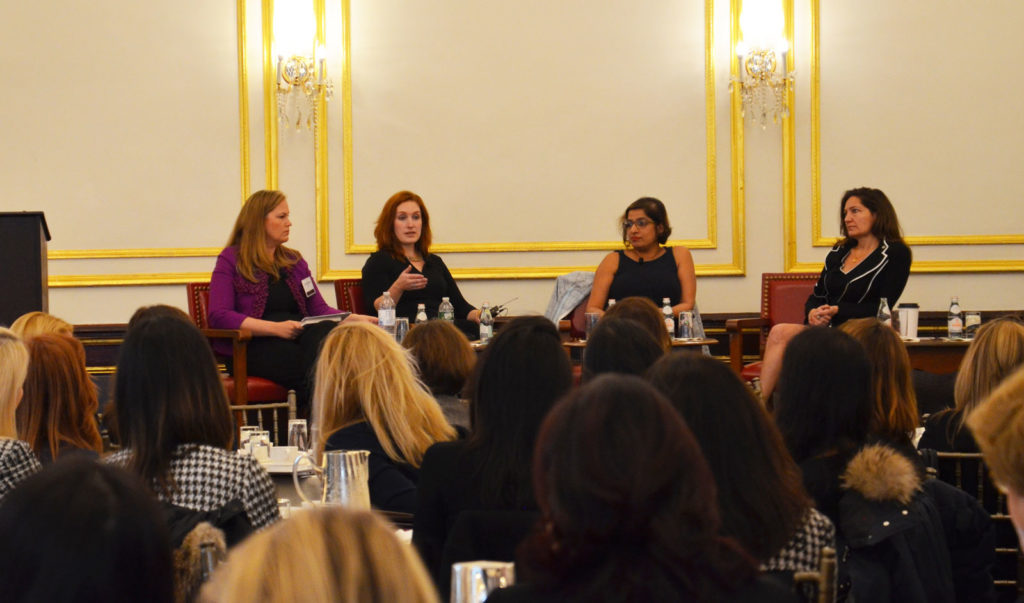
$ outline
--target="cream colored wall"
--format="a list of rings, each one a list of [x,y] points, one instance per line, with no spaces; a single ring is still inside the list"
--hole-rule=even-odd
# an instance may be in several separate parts
[[[868,7],[862,3],[793,1],[795,88],[792,128],[752,126],[734,133],[729,94],[729,1],[709,0],[714,20],[706,28],[704,2],[642,3],[449,1],[427,5],[389,0],[340,0],[326,5],[327,43],[337,93],[328,107],[323,181],[317,187],[312,133],[280,130],[272,174],[289,197],[293,215],[292,242],[327,279],[355,274],[365,257],[377,211],[389,193],[408,187],[424,195],[434,220],[435,241],[471,301],[502,302],[516,296],[515,313],[543,312],[554,284],[551,278],[519,278],[596,265],[615,236],[614,218],[633,197],[652,193],[667,201],[679,241],[692,246],[700,274],[698,299],[703,312],[756,311],[761,272],[813,268],[825,253],[824,240],[835,235],[838,198],[846,187],[871,184],[889,192],[911,237],[919,267],[936,273],[914,272],[903,299],[937,311],[956,293],[967,309],[1014,309],[1024,297],[1021,181],[1015,174],[1024,119],[1013,110],[1012,61],[1024,48],[1010,26],[1024,18],[1024,7],[1011,0],[994,0],[964,12],[959,3],[912,2]],[[52,230],[50,310],[75,323],[124,322],[137,306],[153,302],[185,306],[184,281],[207,275],[245,194],[267,185],[260,2],[240,0],[242,20],[232,4],[161,0],[140,4],[117,0],[61,7],[5,1],[0,30],[0,73],[17,74],[0,103],[0,174],[6,186],[2,210],[45,210]],[[351,104],[344,93],[343,13],[350,14]],[[811,64],[815,27],[819,33],[820,65]],[[733,146],[744,151],[742,169],[731,160]]]

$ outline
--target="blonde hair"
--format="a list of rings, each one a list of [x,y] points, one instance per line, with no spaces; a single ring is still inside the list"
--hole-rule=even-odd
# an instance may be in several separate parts
[[[865,349],[871,364],[872,432],[882,436],[899,439],[905,438],[920,424],[916,396],[913,386],[909,355],[895,330],[873,318],[860,318],[846,321],[838,328],[856,339]]]
[[[0,437],[11,438],[17,438],[16,421],[16,410],[22,394],[22,389],[27,373],[29,355],[26,347],[19,336],[9,329],[0,327]]]
[[[1018,495],[1024,494],[1024,368],[1009,376],[967,416],[966,422],[983,454],[995,482],[1010,489]]]
[[[369,423],[389,458],[395,461],[419,467],[426,449],[436,442],[453,440],[456,434],[443,415],[440,407],[416,375],[415,362],[408,351],[399,346],[391,336],[377,326],[363,322],[346,323],[333,329],[325,339],[317,362],[313,406],[313,414],[319,433],[316,449],[318,455],[323,451],[328,438],[340,429],[365,420]]]
[[[1013,318],[1001,318],[985,324],[978,330],[975,340],[971,343],[961,363],[954,387],[955,406],[961,416],[956,427],[957,431],[963,427],[967,415],[1005,378],[1024,363],[1024,324]]]
[[[73,335],[73,325],[57,317],[41,311],[32,311],[18,317],[11,325],[10,330],[24,340],[38,335],[49,334],[66,335]]]
[[[268,252],[266,242],[266,217],[275,208],[287,199],[282,192],[274,190],[262,190],[254,193],[246,200],[237,218],[228,241],[227,246],[237,246],[237,270],[243,277],[251,282],[257,282],[257,271],[261,271],[279,279],[281,269],[293,266],[301,256],[298,252],[280,244],[272,253]]]
[[[380,601],[399,603],[438,602],[438,597],[423,565],[412,547],[400,542],[386,523],[370,512],[350,510],[339,506],[326,506],[298,512],[293,517],[249,538],[235,549],[200,594],[201,601],[230,603],[256,601],[271,603],[298,602],[325,602],[370,603]]]

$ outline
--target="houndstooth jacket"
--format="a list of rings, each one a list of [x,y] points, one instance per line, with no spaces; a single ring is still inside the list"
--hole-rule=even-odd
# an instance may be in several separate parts
[[[835,548],[835,528],[831,521],[826,516],[812,507],[808,512],[801,526],[787,544],[762,566],[763,571],[819,571],[821,550],[825,547]]]
[[[0,500],[13,489],[17,484],[41,469],[41,464],[27,443],[19,440],[7,438],[0,438]]]
[[[158,491],[158,499],[172,504],[199,511],[211,511],[222,507],[233,499],[238,499],[242,504],[250,521],[255,529],[260,529],[280,519],[274,485],[269,475],[254,458],[241,456],[226,450],[202,444],[183,444],[176,447],[171,460],[169,474],[173,479],[175,488],[170,497]],[[132,450],[126,449],[111,455],[106,461],[123,467],[128,465]]]

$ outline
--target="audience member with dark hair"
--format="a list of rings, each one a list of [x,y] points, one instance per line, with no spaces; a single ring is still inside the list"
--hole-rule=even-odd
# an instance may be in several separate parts
[[[40,469],[40,464],[28,443],[17,439],[16,410],[23,395],[23,385],[26,376],[29,357],[27,349],[19,337],[8,329],[0,327],[0,501],[20,482]]]
[[[675,354],[664,357],[654,365],[648,375],[653,385],[665,395],[684,419],[698,441],[715,478],[724,535],[734,538],[769,571],[819,571],[821,549],[834,546],[835,531],[831,521],[815,509],[802,484],[800,471],[787,450],[778,429],[754,395],[725,364],[711,358],[694,354]]]
[[[658,341],[642,324],[630,319],[618,318],[601,319],[588,338],[584,351],[582,365],[582,377],[585,382],[603,373],[620,373],[636,375],[642,375],[666,352]]]
[[[402,346],[410,350],[418,365],[420,376],[440,406],[446,418],[452,425],[469,429],[469,406],[461,397],[464,386],[472,371],[477,359],[467,337],[449,321],[434,320],[413,326],[402,342]]]
[[[1003,380],[1024,364],[1024,324],[1014,318],[1001,318],[982,325],[964,356],[954,386],[955,409],[937,413],[926,420],[924,433],[918,445],[919,449],[929,449],[952,452],[978,452],[978,447],[970,433],[965,427],[967,417]]]
[[[920,424],[915,392],[913,386],[910,360],[904,344],[894,329],[874,318],[860,318],[846,321],[838,328],[850,335],[864,346],[871,365],[870,388],[872,407],[871,434],[913,455],[912,435]]]
[[[68,453],[84,454],[95,459],[102,451],[102,442],[95,416],[98,409],[97,391],[86,370],[86,359],[83,344],[73,337],[61,335],[38,335],[27,342],[30,359],[24,387],[24,396],[16,414],[19,437],[31,445],[36,455],[45,465]]]
[[[0,549],[0,581],[3,585],[3,599],[9,603],[47,601],[78,602],[113,601],[151,601],[157,603],[174,601],[171,549],[159,509],[137,478],[117,468],[103,465],[81,457],[70,457],[53,464],[24,482],[0,504],[0,530],[5,544]]]
[[[313,406],[314,428],[319,430],[319,437],[314,443],[317,458],[326,450],[369,450],[369,493],[371,505],[379,509],[409,513],[416,511],[416,486],[425,451],[435,443],[456,439],[456,431],[445,419],[441,409],[415,374],[411,354],[403,348],[384,330],[366,323],[349,323],[338,326],[326,337],[317,365]]]
[[[521,581],[511,589],[494,591],[488,601],[784,601],[795,599],[785,588],[757,576],[756,562],[734,541],[721,536],[715,481],[695,439],[676,411],[653,387],[636,376],[606,375],[586,384],[558,403],[542,424],[534,459],[534,485],[544,520],[520,549]]]
[[[531,481],[531,464],[536,434],[545,415],[554,404],[572,385],[571,369],[556,329],[546,317],[518,317],[506,325],[489,344],[478,364],[471,383],[473,428],[468,440],[436,444],[429,449],[424,459],[419,487],[419,501],[412,539],[443,592],[448,582],[450,569],[441,565],[443,547],[460,512],[471,510],[536,511]]]
[[[851,587],[850,596],[857,601],[910,601],[924,603],[961,600],[984,601],[993,597],[991,568],[995,556],[990,518],[974,498],[938,480],[926,479],[912,452],[883,441],[870,441],[873,413],[870,364],[864,346],[838,329],[811,327],[794,337],[786,348],[776,404],[776,421],[786,442],[802,470],[805,485],[819,507],[836,524],[839,558],[847,560],[840,573],[848,572]]]
[[[125,467],[143,479],[162,501],[194,511],[215,511],[236,500],[240,502],[251,525],[258,529],[279,519],[274,486],[269,476],[255,458],[239,456],[228,449],[235,434],[226,394],[207,340],[194,325],[173,316],[158,316],[143,320],[128,331],[121,347],[115,381],[114,412],[123,449],[109,457],[108,461]]]
[[[665,352],[670,352],[672,336],[668,332],[662,311],[648,298],[634,296],[623,299],[606,311],[602,319],[620,318],[633,320],[644,326],[658,341]]]
[[[396,537],[391,526],[371,512],[349,510],[339,506],[324,506],[302,512],[250,538],[231,553],[226,563],[216,571],[211,581],[201,592],[200,601],[212,603],[290,603],[294,602],[397,603],[436,603],[438,599],[428,576],[415,552]]]

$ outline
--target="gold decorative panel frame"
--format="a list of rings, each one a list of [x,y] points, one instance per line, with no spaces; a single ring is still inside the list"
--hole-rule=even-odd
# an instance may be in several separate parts
[[[821,153],[820,34],[820,0],[808,0],[809,6],[810,121],[810,137],[811,239],[813,247],[832,247],[837,239],[822,236],[821,179]],[[821,262],[800,262],[797,257],[796,176],[795,99],[794,88],[790,87],[787,100],[791,113],[783,122],[784,268],[786,272],[816,270],[821,268]],[[972,273],[1024,271],[1024,260],[915,260],[912,267],[913,273]],[[911,246],[987,245],[1024,245],[1024,235],[1017,234],[981,235],[953,235],[909,236],[904,239]],[[787,55],[787,69],[790,74],[794,69],[795,40],[794,29],[794,0],[783,0],[785,19],[785,34],[791,50]]]
[[[239,88],[239,134],[241,174],[241,201],[250,195],[250,159],[248,83],[246,56],[246,0],[236,0],[236,24]],[[77,275],[49,275],[47,284],[51,287],[73,287],[176,284],[209,279],[209,272],[170,272],[162,273],[87,274]],[[48,252],[48,260],[106,259],[214,257],[221,251],[221,247],[191,247],[183,248],[88,249],[82,250],[52,250]]]
[[[707,206],[708,232],[704,239],[671,241],[694,249],[714,249],[718,247],[716,160],[717,145],[714,32],[714,0],[704,0],[705,26],[705,73]],[[344,64],[342,78],[342,133],[344,193],[344,242],[346,254],[368,254],[376,250],[375,245],[355,244],[354,210],[352,108],[352,84],[350,0],[341,0]],[[697,275],[745,275],[745,234],[743,184],[743,138],[739,94],[737,90],[732,94],[730,107],[731,141],[731,215],[732,263],[714,264],[697,264]],[[318,278],[324,280],[359,277],[359,271],[330,268],[330,207],[327,201],[326,152],[326,121],[324,117],[316,139],[317,187],[316,195]],[[610,250],[622,246],[620,241],[538,241],[533,242],[456,243],[434,244],[431,249],[441,252],[469,253]],[[453,275],[462,279],[512,279],[551,278],[576,270],[595,270],[595,266],[496,267],[452,268]],[[740,0],[730,0],[730,48],[734,48],[739,34],[738,23]],[[322,35],[323,7],[321,0],[317,8],[318,36]],[[738,73],[738,60],[730,51],[730,74],[735,77]]]

